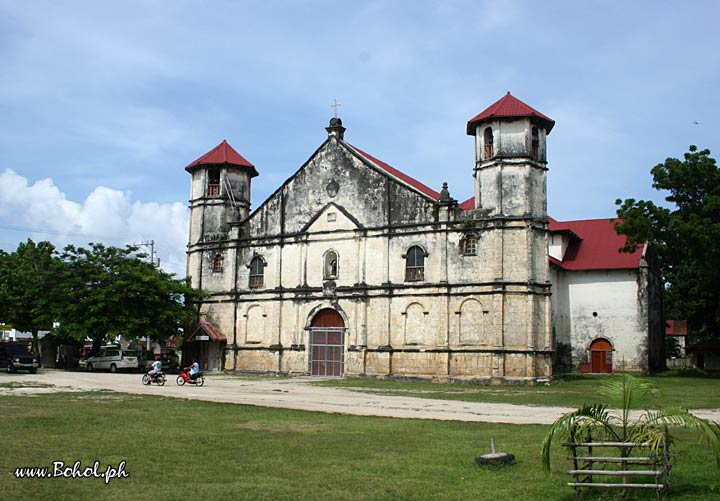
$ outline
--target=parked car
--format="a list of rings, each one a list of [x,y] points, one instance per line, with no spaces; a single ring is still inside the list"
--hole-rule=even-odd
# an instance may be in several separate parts
[[[163,371],[168,372],[176,372],[180,367],[179,363],[179,359],[174,350],[163,351],[161,357],[162,363],[162,367]]]
[[[95,355],[86,359],[84,363],[86,370],[91,371],[98,369],[108,369],[112,372],[116,372],[119,370],[133,370],[139,367],[137,351],[129,350],[124,350],[120,348],[113,347],[111,348],[104,348]],[[84,366],[81,360],[80,367]]]
[[[37,357],[30,352],[27,344],[14,342],[0,343],[0,368],[5,368],[8,373],[13,373],[19,370],[26,370],[32,373],[36,373],[39,365]]]

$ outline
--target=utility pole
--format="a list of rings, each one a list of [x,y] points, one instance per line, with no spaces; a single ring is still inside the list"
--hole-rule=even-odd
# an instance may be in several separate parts
[[[159,258],[155,259],[154,243],[154,239],[146,242],[133,243],[134,246],[150,246],[149,260],[155,267],[159,267],[160,262]]]
[[[155,261],[154,240],[155,239],[145,242],[134,243],[133,245],[138,247],[143,246],[148,247],[149,245],[150,249],[149,260],[152,265],[159,268],[159,259],[157,259],[157,262]],[[148,352],[151,352],[152,344],[150,337],[146,335],[146,348]]]

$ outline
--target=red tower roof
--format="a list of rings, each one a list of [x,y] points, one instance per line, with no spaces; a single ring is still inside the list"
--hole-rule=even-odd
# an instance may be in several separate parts
[[[475,124],[487,121],[496,118],[509,118],[528,117],[537,121],[544,125],[548,134],[556,122],[513,96],[508,91],[506,95],[490,106],[485,110],[470,120],[467,125],[467,135],[475,135]]]
[[[189,172],[202,165],[214,165],[221,164],[249,168],[251,173],[250,177],[256,177],[258,173],[253,165],[228,144],[224,139],[220,144],[184,168]]]

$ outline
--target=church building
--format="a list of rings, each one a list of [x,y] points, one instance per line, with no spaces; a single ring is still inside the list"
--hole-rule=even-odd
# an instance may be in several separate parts
[[[635,294],[630,307],[637,315],[626,314],[618,323],[622,331],[600,329],[585,317],[587,308],[595,308],[599,323],[615,315],[612,292],[603,307],[577,304],[574,295],[590,270],[575,269],[579,248],[593,253],[591,239],[570,223],[559,223],[548,217],[546,139],[555,122],[508,93],[467,123],[467,134],[474,138],[475,162],[466,168],[474,183],[474,197],[461,203],[451,197],[445,183],[438,192],[345,141],[345,129],[340,118],[331,118],[326,139],[298,171],[251,213],[251,183],[259,171],[225,141],[186,167],[192,178],[187,272],[194,286],[208,293],[198,304],[202,321],[187,333],[185,345],[209,369],[325,376],[413,377],[438,380],[533,384],[551,379],[555,366],[606,372],[618,347],[630,369],[648,370],[649,324],[647,302],[643,313],[639,298],[647,292],[638,256],[620,274],[631,282],[624,299]],[[633,339],[624,344],[626,321],[633,321]],[[596,351],[603,351],[603,366]]]

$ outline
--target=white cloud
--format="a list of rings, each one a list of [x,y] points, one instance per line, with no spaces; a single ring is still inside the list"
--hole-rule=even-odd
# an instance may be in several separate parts
[[[578,218],[613,213],[612,201],[619,196],[640,196],[649,188],[648,167],[670,155],[679,156],[690,143],[717,149],[713,110],[717,109],[720,54],[708,40],[714,39],[720,3],[704,0],[690,10],[679,4],[650,2],[609,3],[593,10],[579,2],[539,3],[526,0],[416,0],[341,2],[332,10],[322,0],[257,2],[217,0],[211,9],[192,1],[161,2],[134,0],[119,3],[78,0],[70,2],[0,0],[0,161],[33,180],[46,179],[30,185],[18,175],[15,189],[3,187],[9,198],[0,201],[0,213],[13,206],[15,215],[66,232],[91,232],[137,235],[144,228],[131,225],[137,199],[167,202],[186,200],[189,178],[181,168],[225,138],[259,169],[260,177],[253,181],[253,209],[291,175],[323,140],[332,98],[340,100],[347,140],[436,189],[447,179],[453,195],[463,199],[471,193],[473,142],[464,132],[464,123],[508,91],[558,122],[549,140],[551,210],[557,218]],[[93,226],[94,204],[112,206],[102,225]],[[29,207],[21,198],[35,192],[38,202]],[[8,232],[2,231],[0,246],[7,248]],[[136,238],[162,240],[158,232]],[[165,247],[185,247],[184,237]],[[112,187],[111,193],[94,190],[98,186]]]
[[[67,244],[85,245],[92,241],[118,246],[145,241],[154,241],[163,269],[181,276],[185,275],[185,252],[189,221],[187,208],[181,203],[164,204],[153,202],[133,201],[131,192],[124,192],[101,186],[92,191],[82,203],[70,201],[49,177],[30,184],[28,179],[7,168],[0,176],[0,219],[4,228],[20,233],[17,240],[22,241],[28,236],[36,240],[49,240],[59,248]]]

